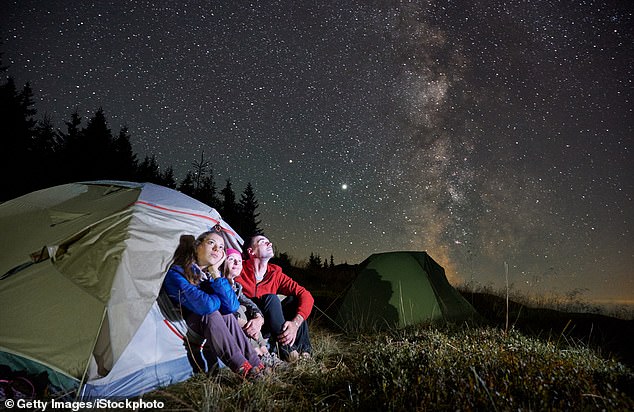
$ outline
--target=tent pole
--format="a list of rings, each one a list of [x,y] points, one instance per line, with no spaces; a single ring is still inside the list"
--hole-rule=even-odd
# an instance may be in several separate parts
[[[82,391],[87,379],[87,375],[88,369],[90,365],[90,357],[89,360],[86,364],[77,392],[76,400],[80,400],[80,398]],[[92,348],[89,356],[92,358],[96,344],[103,327],[103,324],[105,320],[107,311],[107,304],[103,311],[102,316],[99,327],[99,333],[96,334],[93,344],[91,346]]]

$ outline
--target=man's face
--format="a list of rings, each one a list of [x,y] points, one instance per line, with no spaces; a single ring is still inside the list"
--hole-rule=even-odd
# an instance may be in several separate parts
[[[272,243],[264,236],[258,236],[253,239],[252,246],[248,250],[251,256],[262,259],[263,258],[273,258],[274,254]]]

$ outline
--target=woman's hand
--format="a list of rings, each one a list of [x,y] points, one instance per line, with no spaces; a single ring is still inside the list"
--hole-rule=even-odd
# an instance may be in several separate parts
[[[264,318],[261,316],[256,316],[248,321],[244,326],[243,329],[246,335],[253,339],[257,339],[264,323]]]
[[[211,275],[213,279],[217,279],[221,277],[220,268],[226,259],[226,253],[224,249],[221,249],[222,257],[218,261],[218,262],[209,267],[209,272]]]

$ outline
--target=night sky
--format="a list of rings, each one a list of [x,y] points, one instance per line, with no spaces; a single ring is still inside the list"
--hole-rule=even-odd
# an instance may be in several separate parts
[[[536,294],[578,294],[588,300],[634,300],[634,186],[633,125],[634,1],[344,1],[112,1],[5,0],[0,7],[1,60],[19,86],[30,80],[40,119],[46,112],[60,129],[76,108],[85,122],[102,106],[114,133],[127,124],[137,155],[155,154],[161,167],[173,166],[179,181],[202,154],[211,161],[219,189],[229,177],[238,196],[250,181],[259,200],[262,226],[278,250],[304,261],[311,252],[340,262],[359,263],[371,253],[394,250],[425,250],[445,267],[453,283],[467,282],[502,289],[507,261],[512,288]]]

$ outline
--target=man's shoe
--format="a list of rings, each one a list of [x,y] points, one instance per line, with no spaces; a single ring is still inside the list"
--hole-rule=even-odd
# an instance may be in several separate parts
[[[268,368],[272,369],[273,370],[283,368],[288,365],[287,364],[287,363],[283,361],[274,353],[264,353],[260,358],[261,362]]]

